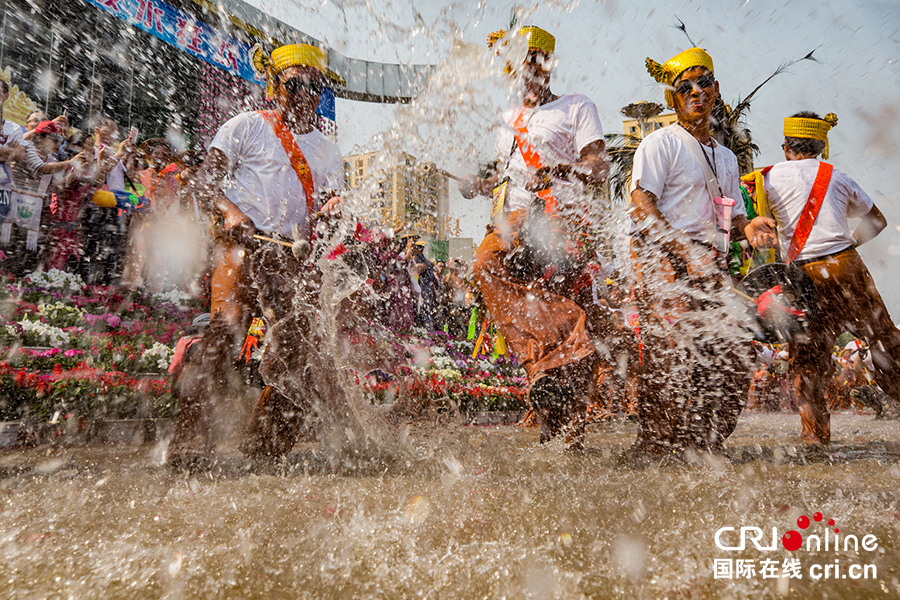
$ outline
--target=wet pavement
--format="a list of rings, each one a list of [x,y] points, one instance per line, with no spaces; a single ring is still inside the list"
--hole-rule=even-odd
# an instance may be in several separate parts
[[[569,456],[558,443],[539,447],[535,428],[447,426],[406,431],[412,458],[389,461],[374,457],[326,461],[307,443],[282,462],[251,462],[228,450],[215,460],[164,465],[166,444],[34,448],[0,453],[0,596],[7,598],[728,598],[845,598],[900,597],[900,424],[863,415],[839,414],[833,417],[834,443],[824,451],[798,445],[799,419],[795,414],[744,414],[723,455],[636,462],[626,452],[637,426],[623,421],[589,426],[587,454]],[[799,532],[811,545],[789,553],[780,540],[789,529]],[[750,530],[740,551],[741,527],[761,528],[756,547]],[[865,543],[854,548],[843,549],[850,535]],[[834,551],[833,530],[839,529],[840,550]],[[797,523],[802,515],[811,520],[804,530]],[[778,547],[768,550],[775,527]]]

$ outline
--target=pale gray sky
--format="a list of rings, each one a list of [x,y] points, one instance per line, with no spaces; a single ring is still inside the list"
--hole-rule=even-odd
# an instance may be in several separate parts
[[[684,35],[673,27],[678,15],[686,24],[693,40],[711,53],[724,100],[733,105],[786,60],[802,57],[814,48],[822,64],[803,62],[771,82],[756,96],[747,120],[760,150],[758,166],[783,160],[780,150],[782,119],[797,110],[837,113],[840,122],[830,135],[831,163],[856,179],[889,218],[888,229],[861,250],[896,321],[900,317],[900,193],[893,177],[900,164],[900,3],[893,1],[843,0],[798,1],[770,0],[669,1],[613,0],[601,2],[541,2],[540,7],[501,0],[486,2],[448,2],[433,0],[357,0],[346,2],[250,1],[266,12],[322,40],[347,56],[389,62],[438,64],[439,77],[417,105],[405,109],[338,100],[339,142],[344,153],[378,149],[386,139],[461,174],[492,158],[493,130],[506,99],[484,46],[488,32],[506,27],[516,5],[530,13],[520,22],[538,25],[556,34],[559,65],[552,86],[556,93],[583,93],[595,100],[606,132],[622,133],[621,106],[640,99],[663,102],[662,93],[644,69],[645,56],[662,62],[690,45]],[[465,201],[452,189],[451,212],[462,219],[464,234],[480,239],[487,219],[486,200]]]

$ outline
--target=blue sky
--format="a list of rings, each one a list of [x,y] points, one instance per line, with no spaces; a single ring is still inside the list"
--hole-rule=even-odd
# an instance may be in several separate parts
[[[888,229],[861,250],[896,321],[900,319],[900,194],[894,174],[900,167],[900,3],[853,0],[794,1],[746,0],[644,2],[639,0],[594,2],[541,2],[540,8],[506,1],[454,2],[397,0],[305,3],[251,0],[253,4],[297,28],[319,38],[347,56],[390,62],[438,64],[440,79],[415,106],[403,108],[338,100],[339,142],[344,153],[377,149],[387,141],[463,174],[492,157],[493,129],[508,99],[483,44],[488,32],[505,27],[517,5],[526,13],[521,22],[542,26],[556,35],[559,64],[551,85],[556,93],[585,93],[596,103],[606,132],[622,133],[621,106],[640,99],[663,102],[662,93],[643,68],[647,55],[661,62],[690,46],[684,35],[673,27],[677,16],[685,22],[694,41],[712,54],[724,101],[734,105],[784,61],[803,56],[815,48],[821,64],[804,62],[769,83],[756,97],[746,118],[761,152],[756,164],[766,165],[783,159],[780,151],[782,118],[801,109],[837,113],[840,122],[830,135],[831,163],[856,179],[889,218]],[[484,202],[465,201],[452,190],[451,212],[463,222],[463,234],[479,239],[488,217]]]

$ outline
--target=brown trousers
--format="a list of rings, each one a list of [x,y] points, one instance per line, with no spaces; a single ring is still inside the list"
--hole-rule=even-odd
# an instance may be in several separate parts
[[[524,220],[524,211],[515,211],[509,218],[510,231],[502,233],[496,229],[485,237],[477,252],[473,267],[475,278],[491,316],[532,381],[541,373],[573,363],[592,355],[594,349],[587,332],[585,311],[572,299],[532,285],[511,275],[506,261],[511,252],[518,246],[517,234]]]
[[[648,453],[662,453],[686,448],[718,449],[735,428],[750,383],[752,350],[748,334],[741,330],[736,319],[725,312],[717,296],[723,292],[714,274],[706,281],[690,281],[685,264],[651,243],[636,239],[633,248],[638,281],[636,298],[640,315],[640,334],[643,347],[639,379],[640,393],[638,413],[640,427],[635,448]],[[698,247],[697,253],[711,252]]]
[[[547,441],[568,426],[567,445],[574,449],[582,449],[587,405],[595,378],[596,354],[588,330],[591,325],[584,310],[574,299],[574,286],[569,282],[541,287],[513,275],[509,262],[513,253],[519,248],[518,235],[524,223],[525,210],[512,212],[502,230],[496,229],[487,235],[478,249],[473,267],[475,278],[491,317],[526,372],[532,385],[547,373],[560,383],[565,404],[536,412],[541,428],[541,442]]]
[[[868,270],[856,250],[852,248],[834,255],[803,264],[801,268],[814,280],[819,296],[819,313],[810,330],[792,342],[790,352],[790,370],[794,392],[798,404],[802,427],[801,438],[809,442],[826,442],[830,440],[830,418],[826,401],[826,390],[835,368],[831,356],[835,337],[846,331],[868,342],[875,367],[874,379],[888,395],[895,399],[900,398],[900,332],[894,324]]]

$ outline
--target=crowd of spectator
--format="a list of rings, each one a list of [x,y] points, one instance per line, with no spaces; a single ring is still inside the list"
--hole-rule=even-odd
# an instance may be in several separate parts
[[[138,139],[136,130],[121,132],[116,120],[106,115],[95,116],[80,130],[72,127],[67,114],[51,117],[39,110],[27,115],[24,128],[2,117],[2,104],[9,96],[9,84],[0,80],[0,118],[3,124],[0,148],[0,271],[20,277],[39,269],[57,269],[77,273],[87,284],[112,285],[155,293],[179,289],[202,295],[206,286],[208,222],[199,202],[190,195],[187,185],[203,158],[197,151],[177,151],[165,138]],[[431,331],[444,331],[455,337],[466,337],[476,297],[466,262],[457,259],[433,262],[424,255],[426,242],[413,234],[386,239],[384,245],[370,248],[378,275],[373,285],[384,300],[377,311],[382,324],[397,330],[419,327]],[[100,206],[92,200],[99,189],[147,201],[150,210],[142,212]]]
[[[475,309],[477,293],[466,262],[456,258],[433,262],[425,256],[424,249],[427,243],[417,235],[409,234],[386,239],[382,242],[371,245],[372,260],[373,288],[382,300],[375,315],[382,324],[394,330],[401,330],[417,327],[431,331],[443,331],[456,338],[467,337],[471,313]]]
[[[114,118],[100,114],[87,123],[83,131],[73,128],[66,113],[52,118],[38,110],[28,115],[24,128],[2,117],[2,105],[9,97],[9,83],[0,80],[0,119],[3,125],[0,144],[0,270],[19,277],[39,269],[59,269],[79,274],[88,284],[119,285],[131,290],[143,289],[156,294],[177,288],[197,290],[202,281],[203,249],[197,250],[193,244],[173,249],[172,232],[195,234],[188,239],[200,239],[207,222],[193,199],[183,186],[200,161],[194,152],[177,152],[167,140],[159,138],[140,141],[134,128],[123,137]],[[92,201],[98,191],[104,190],[143,204],[151,210],[144,212],[101,206]],[[174,261],[172,257],[188,253],[186,260]]]

